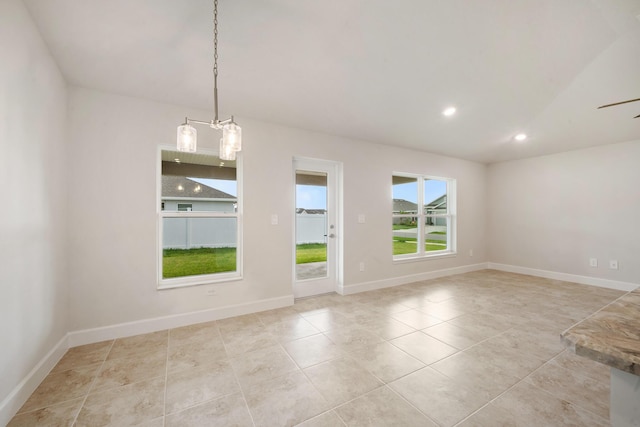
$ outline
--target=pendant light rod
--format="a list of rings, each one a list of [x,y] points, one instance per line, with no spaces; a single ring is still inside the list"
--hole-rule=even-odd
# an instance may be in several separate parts
[[[213,21],[214,56],[213,75],[214,117],[211,121],[206,121],[191,119],[185,116],[185,122],[178,127],[178,140],[177,145],[179,151],[186,151],[195,152],[197,141],[197,131],[189,124],[193,123],[198,124],[207,125],[214,129],[223,130],[223,136],[220,142],[220,158],[224,160],[235,160],[236,152],[241,151],[241,128],[234,121],[233,115],[229,119],[219,120],[218,87],[217,83],[218,75],[218,0],[214,0]]]
[[[193,123],[209,125],[211,127],[215,129],[220,129],[224,124],[233,122],[233,116],[229,119],[223,121],[219,121],[218,85],[217,87],[218,73],[218,21],[217,17],[218,11],[218,0],[214,0],[213,21],[213,36],[214,44],[213,42],[214,52],[213,78],[214,112],[214,119],[210,121],[204,121],[185,118],[185,123]]]
[[[217,86],[218,70],[218,21],[217,17],[218,11],[218,0],[214,0],[213,22],[214,50],[214,63],[213,68],[214,82],[214,121],[217,122],[219,121],[218,108],[218,90]]]
[[[193,123],[198,124],[207,125],[214,129],[220,129],[226,124],[234,122],[234,118],[232,115],[229,119],[222,120],[222,121],[218,120],[204,121],[200,120],[192,119],[185,117],[185,124],[188,124]]]

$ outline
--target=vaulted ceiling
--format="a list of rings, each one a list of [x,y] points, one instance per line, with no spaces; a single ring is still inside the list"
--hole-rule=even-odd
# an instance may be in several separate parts
[[[640,139],[640,101],[597,111],[599,105],[640,97],[640,0],[321,0],[219,0],[219,79],[221,116],[249,117],[275,123],[374,142],[417,149],[482,162],[492,162],[533,156],[593,146]],[[24,0],[68,83],[146,99],[212,110],[212,12],[213,0]],[[444,117],[441,110],[453,104],[458,110],[453,117]],[[530,136],[523,142],[515,142],[512,137],[522,131]]]

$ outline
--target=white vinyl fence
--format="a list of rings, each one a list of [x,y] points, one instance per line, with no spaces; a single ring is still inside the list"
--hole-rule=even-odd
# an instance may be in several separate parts
[[[327,228],[326,219],[326,214],[296,214],[296,244],[315,243],[326,243],[326,238],[325,236]]]
[[[217,248],[222,247],[237,247],[236,218],[163,218],[163,249],[187,249],[203,247]],[[311,243],[326,243],[326,214],[297,214],[296,219],[296,244]]]
[[[237,235],[236,218],[180,218],[171,217],[163,219],[163,249],[187,249],[205,247],[211,248],[228,247],[236,247],[237,241]]]

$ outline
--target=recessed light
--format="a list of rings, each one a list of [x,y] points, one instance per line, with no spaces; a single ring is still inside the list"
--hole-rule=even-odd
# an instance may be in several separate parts
[[[525,141],[523,140],[527,139],[527,135],[524,133],[518,133],[514,138],[515,140],[520,141]]]
[[[455,114],[456,112],[456,108],[452,106],[447,108],[442,112],[443,115],[449,117]]]

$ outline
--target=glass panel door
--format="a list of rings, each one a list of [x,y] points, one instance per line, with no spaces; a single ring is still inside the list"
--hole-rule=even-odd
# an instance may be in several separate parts
[[[337,177],[339,166],[336,162],[306,159],[294,159],[295,193],[295,240],[294,263],[294,297],[302,297],[336,291],[338,282],[339,251],[341,238],[337,221],[338,216]]]

